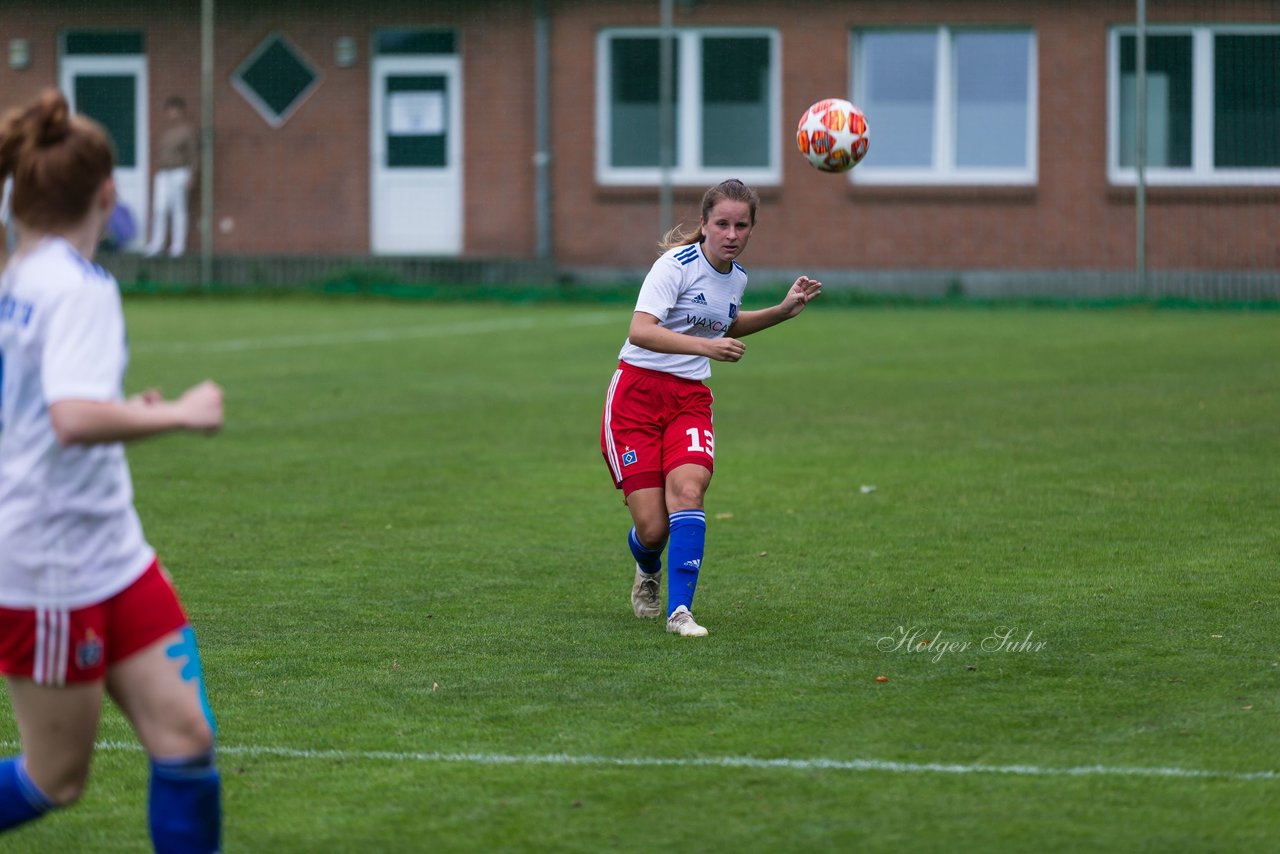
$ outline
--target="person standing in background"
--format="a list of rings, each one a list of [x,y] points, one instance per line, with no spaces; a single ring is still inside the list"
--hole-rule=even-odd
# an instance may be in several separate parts
[[[169,249],[169,256],[178,257],[184,254],[188,228],[188,195],[195,173],[199,155],[199,146],[196,130],[187,118],[185,101],[176,95],[165,100],[164,110],[167,126],[160,137],[156,161],[158,169],[154,175],[150,238],[145,251],[146,257],[153,257],[164,251],[168,229],[171,219],[172,233]]]

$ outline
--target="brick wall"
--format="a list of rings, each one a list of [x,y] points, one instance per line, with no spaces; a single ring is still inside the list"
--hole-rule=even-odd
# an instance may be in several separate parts
[[[1132,2],[845,2],[797,0],[780,5],[700,2],[687,10],[677,4],[676,26],[776,26],[782,51],[783,180],[777,188],[763,188],[759,227],[742,262],[748,267],[961,270],[1132,269],[1135,257],[1134,190],[1109,186],[1106,173],[1107,38],[1109,26],[1133,20]],[[1032,187],[894,187],[861,185],[811,170],[794,149],[791,118],[820,97],[844,94],[849,71],[849,32],[859,26],[915,24],[1005,24],[1031,27],[1037,36],[1039,89],[1038,182]],[[555,255],[562,264],[634,267],[651,263],[660,227],[657,189],[596,187],[590,122],[594,101],[595,33],[604,26],[655,26],[657,4],[564,2],[556,4]],[[1181,190],[1155,188],[1148,193],[1149,261],[1153,268],[1269,270],[1280,266],[1280,188]],[[1152,21],[1267,21],[1265,3],[1153,4]],[[676,191],[677,218],[692,222],[698,214],[701,187]],[[872,154],[875,150],[875,115],[871,115]]]
[[[280,4],[220,3],[218,58],[217,222],[230,216],[235,228],[218,236],[218,248],[224,252],[345,254],[369,251],[370,207],[370,46],[374,31],[385,26],[454,29],[458,36],[464,98],[464,255],[522,257],[533,253],[533,108],[531,76],[533,46],[527,2],[437,3],[432,2],[370,2],[357,12],[349,3]],[[227,82],[235,69],[264,37],[278,29],[324,74],[323,82],[281,129],[272,129]],[[340,69],[334,61],[334,41],[342,35],[354,38],[360,52],[354,66]]]
[[[676,3],[677,26],[776,26],[782,51],[782,184],[763,188],[759,227],[743,260],[749,269],[976,270],[1127,270],[1134,264],[1134,192],[1108,184],[1106,173],[1106,58],[1108,26],[1131,19],[1133,6],[1126,0],[970,0],[794,0]],[[465,97],[464,257],[527,258],[535,252],[533,1],[369,0],[357,7],[338,0],[262,2],[219,0],[215,74],[215,245],[218,253],[356,255],[369,252],[370,39],[380,27],[452,28],[457,32]],[[793,147],[792,122],[812,100],[846,92],[849,32],[864,25],[944,24],[1026,25],[1036,32],[1039,83],[1038,182],[1032,187],[893,187],[862,185],[811,170]],[[596,33],[605,26],[656,26],[659,4],[650,0],[548,0],[551,17],[553,250],[557,264],[570,268],[646,269],[655,256],[659,227],[658,189],[652,187],[600,187],[594,177]],[[23,72],[0,66],[0,88],[7,103],[21,102],[57,80],[57,35],[63,27],[136,29],[146,32],[154,145],[163,98],[179,93],[199,116],[199,6],[193,3],[96,3],[47,0],[4,14],[6,36],[29,39],[33,64]],[[1148,193],[1150,262],[1153,269],[1270,271],[1280,268],[1280,188],[1154,188]],[[281,30],[323,75],[322,83],[281,129],[271,128],[230,85],[231,73],[269,33]],[[1152,4],[1152,21],[1263,21],[1271,4],[1221,1]],[[693,221],[704,186],[676,188],[676,218]],[[334,59],[334,41],[341,36],[354,38],[359,53],[353,67],[339,68]],[[199,247],[198,223],[193,215],[192,247]]]

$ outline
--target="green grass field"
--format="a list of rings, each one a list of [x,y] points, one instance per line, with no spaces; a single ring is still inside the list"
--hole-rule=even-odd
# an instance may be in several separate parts
[[[680,640],[629,613],[628,516],[598,454],[599,408],[628,320],[629,306],[402,303],[352,300],[130,299],[131,390],[158,384],[171,394],[209,375],[227,388],[228,427],[218,438],[166,437],[130,449],[143,525],[175,577],[199,633],[221,744],[228,852],[637,851],[679,846],[691,851],[1262,851],[1280,847],[1280,374],[1280,313],[1235,311],[825,307],[751,339],[741,364],[714,366],[718,469],[708,500],[708,549],[694,611],[711,636]],[[105,716],[91,787],[80,805],[3,839],[4,851],[145,851],[145,759],[115,710]],[[11,753],[17,734],[5,709],[0,734]],[[992,649],[1005,630],[1017,649]]]

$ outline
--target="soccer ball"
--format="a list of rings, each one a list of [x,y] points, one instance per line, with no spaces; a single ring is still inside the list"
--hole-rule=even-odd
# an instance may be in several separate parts
[[[821,171],[836,173],[848,171],[860,162],[867,153],[869,142],[869,132],[865,117],[858,107],[846,100],[833,98],[818,101],[808,108],[800,119],[797,135],[797,145],[813,167]]]

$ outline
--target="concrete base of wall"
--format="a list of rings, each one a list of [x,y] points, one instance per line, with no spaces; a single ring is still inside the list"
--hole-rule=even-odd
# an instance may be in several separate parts
[[[854,290],[877,296],[896,296],[924,299],[953,298],[998,299],[1180,299],[1211,302],[1243,302],[1280,301],[1280,271],[1149,271],[1144,283],[1131,271],[1064,271],[959,270],[955,271],[914,270],[792,270],[749,268],[751,291],[758,293],[767,288],[783,289],[802,273],[823,282],[826,287],[837,290]],[[560,279],[582,283],[641,282],[645,271],[614,269],[558,268]]]
[[[784,288],[802,272],[824,282],[829,288],[855,290],[874,295],[921,298],[1034,299],[1179,299],[1216,302],[1280,301],[1280,271],[1151,271],[1142,283],[1132,271],[1017,271],[995,270],[940,271],[838,270],[776,270],[751,268],[750,273],[754,293],[769,288]],[[356,284],[469,284],[490,286],[572,284],[588,288],[592,285],[640,284],[647,270],[636,269],[559,267],[548,261],[370,256],[222,256],[213,258],[212,282],[221,287],[246,287],[287,290],[301,286],[349,281]],[[146,258],[131,254],[103,253],[98,260],[124,284],[194,287],[201,283],[200,257]]]
[[[378,256],[217,256],[213,258],[211,282],[221,287],[292,288],[342,280],[387,283],[439,284],[469,283],[493,285],[555,282],[555,268],[550,263],[533,260],[467,259]],[[199,256],[149,258],[128,253],[101,253],[96,259],[122,283],[168,285],[194,287],[201,284],[202,264]]]
[[[1280,300],[1280,271],[1149,271],[1144,282],[1132,271],[1004,271],[974,270],[943,272],[937,271],[856,271],[840,270],[807,274],[837,288],[847,287],[879,295],[904,295],[928,298],[957,297],[984,299],[1181,299],[1197,301],[1248,302]],[[796,277],[785,271],[752,273],[753,279],[791,282]]]

